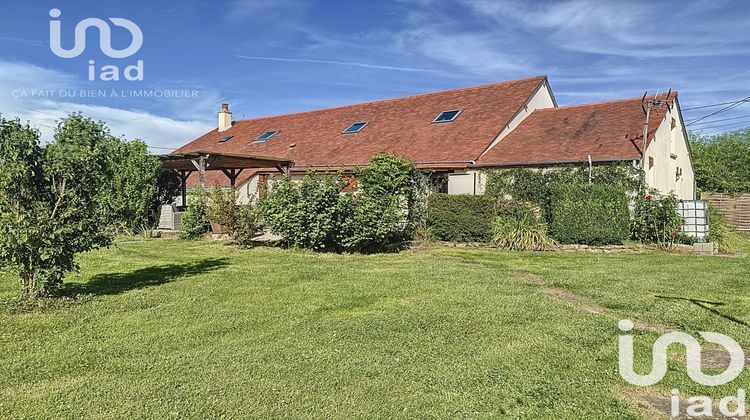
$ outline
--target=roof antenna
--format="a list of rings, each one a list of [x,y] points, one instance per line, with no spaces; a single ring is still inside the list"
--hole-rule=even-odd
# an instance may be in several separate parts
[[[672,89],[670,88],[667,94],[665,103],[669,112],[671,113],[672,111],[671,106],[669,102],[669,98],[671,94]]]

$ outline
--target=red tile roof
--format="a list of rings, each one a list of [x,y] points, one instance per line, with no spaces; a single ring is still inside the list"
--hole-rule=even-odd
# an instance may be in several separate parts
[[[593,161],[602,161],[640,158],[643,141],[643,130],[645,118],[640,98],[629,99],[591,104],[542,109],[537,109],[494,147],[477,161],[479,166],[492,166],[535,165],[554,162],[577,162],[587,160],[590,154]],[[649,142],[666,113],[666,109],[653,107],[649,125]],[[674,92],[670,94],[667,102],[673,103],[678,93]],[[668,99],[663,94],[659,99]]]
[[[481,154],[547,77],[541,76],[487,85],[312,111],[236,121],[230,129],[220,132],[213,130],[180,148],[176,152],[207,150],[269,156],[294,160],[297,166],[340,166],[363,165],[377,152],[387,151],[426,165],[443,162],[452,166],[459,162],[467,166]],[[455,121],[448,123],[431,123],[442,110],[464,109]],[[344,135],[340,133],[353,123],[369,120],[368,124],[360,133]],[[280,131],[265,142],[252,143],[259,136],[270,129]],[[224,182],[223,174],[208,172],[207,182]],[[227,136],[235,136],[222,144],[218,141]]]

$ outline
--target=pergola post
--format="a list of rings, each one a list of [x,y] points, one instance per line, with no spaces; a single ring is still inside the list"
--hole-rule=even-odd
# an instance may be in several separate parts
[[[191,171],[183,170],[179,172],[181,183],[181,203],[183,207],[186,207],[187,205],[186,199],[187,191],[186,183],[188,178],[193,171]]]
[[[195,166],[199,173],[199,182],[202,190],[206,191],[205,182],[205,174],[207,165],[208,155],[201,154],[197,159],[192,159],[192,164]]]
[[[222,172],[229,178],[231,187],[234,188],[236,185],[236,181],[239,176],[243,171],[245,169],[239,168],[241,169],[236,169],[233,168],[229,169],[222,169]]]

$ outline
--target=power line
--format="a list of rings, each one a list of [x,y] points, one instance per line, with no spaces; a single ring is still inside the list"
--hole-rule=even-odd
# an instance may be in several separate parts
[[[694,124],[707,118],[718,114],[735,108],[745,103],[744,101],[739,101],[735,103],[722,108],[719,110],[704,116],[697,118],[689,120],[685,126]],[[748,97],[747,100],[750,100],[750,97]]]
[[[742,121],[743,122],[739,122],[720,124],[711,126],[699,127],[695,128],[698,130],[704,130],[714,128],[726,127],[730,126],[741,125],[746,125],[750,123],[750,122]]]
[[[712,120],[700,122],[694,125],[699,125],[710,124],[718,122],[733,120],[741,119],[750,118],[750,114],[746,114],[746,115],[728,118]]]
[[[712,104],[701,106],[686,108],[682,108],[682,111],[689,111],[693,110],[709,108],[719,106],[737,103],[740,102],[745,102],[749,100],[750,100],[750,97],[746,98],[744,98],[739,100]]]

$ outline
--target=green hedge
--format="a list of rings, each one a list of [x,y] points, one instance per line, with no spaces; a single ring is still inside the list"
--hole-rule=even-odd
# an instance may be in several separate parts
[[[550,188],[550,233],[553,238],[562,243],[599,245],[614,244],[620,244],[629,237],[629,221],[630,217],[627,196],[622,188],[605,185],[589,184],[553,184]]]
[[[490,240],[492,235],[492,223],[496,215],[496,199],[483,195],[452,195],[441,193],[432,193],[428,200],[428,225],[433,235],[438,239],[446,241],[463,242],[486,242]]]

